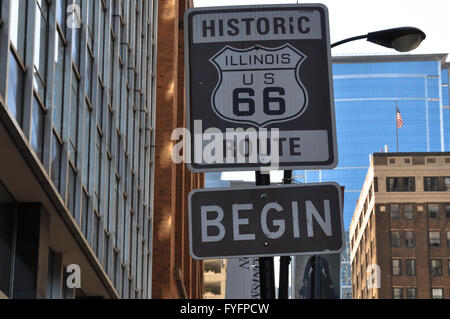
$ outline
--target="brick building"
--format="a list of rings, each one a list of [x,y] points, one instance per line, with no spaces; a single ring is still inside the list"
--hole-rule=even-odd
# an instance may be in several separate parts
[[[193,6],[192,1],[165,0],[159,2],[158,14],[159,18],[158,23],[157,78],[155,156],[155,184],[156,182],[154,205],[153,270],[153,298],[203,298],[203,266],[201,261],[192,260],[189,254],[189,246],[187,198],[189,191],[194,188],[202,188],[204,184],[204,174],[195,174],[190,172],[184,164],[175,165],[171,159],[171,153],[172,143],[171,138],[172,130],[178,127],[185,127],[184,88],[184,35],[183,20],[186,9]]]
[[[401,298],[441,298],[450,299],[450,153],[438,152],[440,153],[376,153],[372,156],[369,170],[356,207],[350,228],[352,280],[353,298],[376,298],[380,299]]]
[[[226,281],[227,259],[212,259],[210,260],[204,260],[204,290],[203,299],[226,299]]]

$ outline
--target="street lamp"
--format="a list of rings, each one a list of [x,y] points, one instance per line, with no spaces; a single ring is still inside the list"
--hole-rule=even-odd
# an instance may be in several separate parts
[[[398,28],[388,29],[369,33],[365,35],[357,36],[342,40],[332,44],[330,48],[352,41],[366,38],[370,42],[383,46],[394,49],[400,52],[407,52],[413,50],[419,46],[420,44],[426,37],[425,33],[419,29],[414,27],[400,27]]]

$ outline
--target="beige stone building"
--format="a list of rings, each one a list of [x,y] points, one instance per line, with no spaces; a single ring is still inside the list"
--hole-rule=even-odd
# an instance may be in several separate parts
[[[203,292],[204,290],[203,299],[225,299],[226,289],[226,275],[227,259],[214,259],[212,260],[206,260],[203,262],[204,266],[204,285]]]
[[[450,299],[450,153],[374,153],[370,165],[354,214],[350,227],[352,281],[353,297],[385,299],[398,298],[439,298]]]

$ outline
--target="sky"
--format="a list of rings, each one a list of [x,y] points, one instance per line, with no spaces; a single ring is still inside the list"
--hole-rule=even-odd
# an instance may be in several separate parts
[[[330,30],[330,42],[333,43],[353,36],[362,35],[375,31],[397,27],[410,26],[419,28],[426,34],[426,38],[419,47],[407,54],[450,53],[450,21],[448,17],[450,10],[450,0],[336,0],[323,0],[321,1],[298,1],[300,3],[321,3],[328,6]],[[333,56],[348,55],[394,54],[405,54],[373,44],[364,40],[360,40],[338,46],[331,51]],[[194,7],[217,6],[253,5],[264,4],[296,4],[297,0],[194,0]],[[254,181],[255,172],[225,172],[221,178],[227,180],[237,180]],[[281,182],[283,171],[271,171],[271,182]],[[275,261],[275,281],[278,285],[278,257]]]
[[[418,48],[409,53],[414,54],[441,53],[450,53],[450,21],[449,17],[450,5],[450,0],[331,0],[324,0],[320,1],[297,1],[301,3],[322,3],[328,6],[331,43],[354,36],[366,34],[370,32],[402,26],[410,26],[419,28],[426,34],[426,38]],[[332,49],[332,56],[347,55],[390,54],[397,54],[396,51],[373,44],[364,40],[360,40],[341,45]],[[194,0],[194,7],[270,4],[296,4],[297,0]]]
[[[450,53],[450,21],[448,17],[450,10],[450,0],[336,0],[323,0],[321,1],[298,1],[300,3],[321,3],[328,6],[330,30],[330,42],[333,43],[351,37],[365,34],[375,31],[397,27],[410,26],[419,28],[426,34],[426,38],[419,47],[407,54]],[[394,54],[405,54],[373,44],[364,40],[360,40],[341,45],[331,50],[332,56],[349,55]],[[225,6],[271,4],[296,4],[297,0],[194,0],[194,7],[217,6]],[[237,180],[254,181],[255,172],[225,172],[221,178],[227,180]],[[281,182],[283,171],[271,171],[271,182]],[[278,260],[276,257],[275,268],[276,284],[278,284]],[[450,59],[446,58],[449,63]]]
[[[406,54],[450,53],[450,21],[448,17],[450,10],[450,0],[330,0],[314,1],[280,0],[194,0],[194,7],[252,5],[311,3],[321,3],[327,6],[329,14],[330,36],[330,42],[333,43],[351,37],[366,34],[370,32],[397,27],[410,26],[419,28],[426,34],[426,38],[418,48]],[[334,56],[351,55],[390,54],[405,54],[362,40],[358,40],[335,47],[330,53]],[[254,172],[225,172],[221,178],[227,180],[237,180],[254,181]],[[271,182],[281,182],[283,171],[271,171]]]

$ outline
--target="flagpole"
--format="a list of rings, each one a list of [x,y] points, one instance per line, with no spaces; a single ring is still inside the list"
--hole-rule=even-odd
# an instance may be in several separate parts
[[[395,118],[396,124],[395,122],[396,129],[396,133],[397,149],[397,154],[399,151],[399,141],[398,132],[397,117],[398,109],[397,100],[395,100],[396,109]]]

